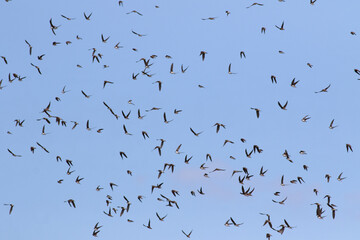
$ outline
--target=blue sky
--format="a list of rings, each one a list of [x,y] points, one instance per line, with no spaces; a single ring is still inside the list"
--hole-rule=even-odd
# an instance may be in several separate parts
[[[121,7],[117,1],[35,1],[14,0],[0,3],[0,55],[6,57],[8,65],[0,58],[0,78],[4,87],[0,92],[1,158],[0,179],[0,239],[76,239],[91,238],[94,226],[98,221],[102,227],[98,239],[126,238],[131,239],[187,239],[181,231],[192,232],[191,239],[229,239],[237,237],[264,239],[267,232],[274,239],[351,239],[359,233],[357,227],[360,214],[357,172],[359,167],[358,142],[360,114],[357,110],[359,82],[353,69],[360,68],[358,53],[359,37],[349,32],[359,33],[357,1],[317,1],[313,6],[307,1],[265,1],[263,6],[249,7],[253,1],[143,1],[124,1]],[[243,185],[255,189],[252,197],[242,196],[238,176],[244,176],[243,172],[231,177],[232,171],[247,168],[253,177]],[[132,203],[129,212],[120,217],[118,212],[113,218],[105,215],[107,194],[112,196],[111,207],[126,206],[125,196]],[[260,212],[270,214],[275,229],[286,219],[295,229],[286,229],[283,235],[262,225],[266,219]],[[51,116],[59,116],[67,123],[67,127],[57,125],[54,118],[50,118],[51,124],[36,120],[47,116],[41,111],[50,103]],[[149,59],[152,54],[157,55],[148,71],[154,75],[150,78],[141,73],[145,68],[141,58]],[[337,205],[336,218],[331,219],[331,211],[323,197],[331,194],[331,203]],[[178,202],[180,209],[166,206],[166,202],[158,201],[160,194]],[[175,164],[174,174],[168,170],[158,179],[158,170],[163,168],[165,162]],[[264,151],[246,158],[245,149],[250,151],[255,143]],[[323,220],[317,219],[315,201],[326,210]],[[92,62],[92,48],[103,55],[100,63]],[[8,82],[8,73],[27,77],[21,81]],[[159,138],[165,139],[161,157],[153,148],[160,144]],[[72,160],[74,173],[67,175],[66,159]],[[238,227],[223,225],[231,217],[242,225]],[[300,176],[306,181],[302,185],[288,182]],[[55,36],[50,30],[49,18],[58,28]],[[218,133],[213,125],[218,122],[227,126]],[[151,186],[164,182],[163,187],[151,193]],[[120,118],[115,118],[102,102],[107,103]],[[64,200],[75,199],[76,208],[71,208]],[[300,80],[295,89],[289,86],[293,78]],[[288,101],[287,111],[278,108],[278,101],[282,104]],[[292,164],[282,156],[285,149],[289,152]],[[268,170],[264,177],[258,176],[261,166]],[[25,120],[22,127],[15,126],[15,119]],[[162,223],[156,218],[156,211],[161,216],[168,215]],[[184,155],[193,156],[188,165],[184,163]],[[128,120],[122,117],[121,111],[131,112]],[[204,131],[197,138],[190,131],[190,127],[197,132]],[[151,138],[143,140],[141,131],[146,131]],[[340,182],[336,180],[341,171],[346,179]],[[171,122],[166,125],[163,120],[164,111]],[[279,186],[282,174],[288,186]],[[353,152],[346,152],[346,144],[352,144]],[[223,172],[208,173],[216,168],[227,169]],[[287,197],[284,205],[274,203],[272,199],[280,201]],[[252,108],[261,109],[259,120]],[[37,142],[49,149],[48,154],[38,146]],[[15,204],[10,216],[9,207],[1,204]],[[125,152],[128,158],[120,159],[119,151]],[[206,153],[212,154],[213,162],[205,159]],[[74,183],[77,176],[84,177],[80,184]],[[174,188],[181,194],[175,198],[171,192]],[[14,158],[6,149],[23,156]],[[92,15],[89,21],[84,19],[83,12]],[[271,82],[271,75],[277,76],[277,85]],[[156,81],[162,81],[162,90],[158,91]],[[312,117],[306,122],[300,121],[306,114]],[[33,47],[30,57],[26,39]],[[314,94],[330,85],[328,92]],[[113,192],[109,186],[110,181],[117,184]],[[101,34],[110,39],[105,43],[101,42]],[[198,54],[206,50],[205,62]],[[189,69],[184,73],[179,69],[182,64]],[[76,121],[80,124],[73,130],[71,121]],[[223,146],[225,138],[235,143]],[[285,31],[276,29],[284,21]],[[229,63],[236,74],[228,74]],[[132,135],[124,135],[123,124]],[[174,154],[180,143],[182,154]],[[137,119],[138,108],[145,117]],[[144,228],[150,218],[152,229]],[[135,81],[131,78],[133,73],[140,73]],[[337,127],[329,130],[331,119]],[[325,178],[326,173],[332,176],[328,184]],[[138,195],[145,196],[142,203],[137,200]],[[68,22],[61,14],[75,19]],[[240,58],[240,51],[245,51],[246,58]],[[30,63],[40,67],[42,75]],[[104,80],[114,82],[103,87]],[[92,130],[86,131],[87,119]],[[261,27],[266,27],[266,34],[261,34]],[[142,37],[136,36],[132,31],[146,35]],[[214,21],[201,19],[216,16]],[[172,62],[175,74],[169,73]],[[313,192],[314,188],[320,190],[317,197]],[[174,114],[174,109],[181,109],[182,113]],[[205,195],[197,194],[201,186]],[[135,13],[126,14],[136,9],[142,16]],[[61,94],[64,85],[69,92]],[[47,135],[41,135],[44,124]],[[62,162],[56,162],[56,156],[61,156]],[[118,42],[123,48],[113,49]],[[145,111],[158,106],[158,111]],[[86,99],[81,91],[92,96]],[[299,155],[300,150],[306,151],[307,155]],[[204,162],[207,170],[199,169]],[[36,59],[44,53],[43,61]],[[36,146],[34,155],[29,149]],[[95,191],[98,185],[105,189]],[[303,164],[310,167],[304,172]],[[280,196],[272,195],[279,190]],[[102,133],[95,132],[102,127]]]

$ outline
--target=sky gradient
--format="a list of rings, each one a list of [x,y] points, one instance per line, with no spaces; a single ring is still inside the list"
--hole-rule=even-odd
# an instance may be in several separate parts
[[[8,64],[0,58],[0,78],[4,87],[0,92],[0,184],[0,239],[90,239],[97,221],[103,226],[98,234],[98,239],[187,239],[182,230],[188,234],[192,229],[191,239],[230,239],[235,238],[264,239],[267,232],[275,239],[299,240],[304,239],[352,239],[359,234],[360,193],[358,184],[360,115],[358,110],[360,81],[353,69],[360,69],[359,46],[358,1],[352,0],[346,2],[317,0],[313,6],[307,1],[265,1],[249,8],[253,1],[181,1],[149,0],[124,1],[121,7],[117,1],[39,1],[12,0],[0,2],[0,55],[6,57]],[[240,196],[241,186],[237,176],[245,176],[243,172],[231,176],[233,171],[247,168],[252,178],[242,186],[256,188],[251,197]],[[123,195],[131,202],[130,211],[120,217],[119,212],[112,217],[105,216],[107,195],[112,195],[111,208],[127,207]],[[266,218],[258,213],[269,213],[275,230],[285,219],[294,229],[285,229],[283,235],[263,225]],[[50,117],[51,125],[40,119],[47,116],[42,111],[50,103],[50,116],[57,116],[66,121],[66,127],[58,124]],[[159,201],[160,194],[177,201],[180,209],[166,206],[166,201]],[[336,207],[336,218],[332,220],[331,211],[323,197],[328,194]],[[165,162],[175,164],[174,172],[166,170],[158,180],[158,170],[163,168]],[[324,219],[317,219],[315,201],[326,210]],[[256,144],[264,151],[247,157],[244,150],[250,151]],[[144,64],[141,58],[150,59],[149,77],[143,74]],[[227,227],[223,224],[231,217],[244,225]],[[93,48],[103,55],[99,63],[92,61]],[[74,173],[67,175],[66,159],[72,160]],[[155,147],[160,145],[159,138],[166,139],[160,157]],[[27,78],[8,82],[8,73]],[[215,123],[223,123],[226,128],[216,133]],[[305,180],[303,184],[288,182],[300,176]],[[164,182],[161,188],[151,193],[151,186]],[[287,111],[279,108],[278,101],[283,104],[288,100]],[[282,156],[285,150],[289,152],[292,164]],[[67,199],[75,199],[76,208],[70,208]],[[269,171],[263,177],[258,175],[262,166]],[[294,77],[299,81],[295,89],[289,85]],[[120,118],[115,118],[102,102],[107,104]],[[15,126],[15,119],[24,120],[23,127]],[[50,18],[57,28],[53,35],[49,22]],[[123,118],[121,111],[131,112],[128,120]],[[184,163],[185,155],[193,156],[188,165]],[[207,52],[204,62],[199,55],[202,50]],[[261,109],[259,119],[251,108]],[[161,216],[168,215],[163,222],[158,220],[156,212]],[[15,204],[11,215],[6,204]],[[166,124],[163,119],[164,111],[171,122]],[[79,185],[74,182],[77,176],[84,178]],[[306,122],[300,121],[306,114],[312,117]],[[222,172],[209,173],[216,168],[227,169]],[[287,196],[284,206],[271,201],[281,201]],[[280,186],[280,179],[284,175],[286,186]],[[144,228],[150,218],[152,230]],[[346,144],[351,144],[353,151],[346,152]],[[235,143],[223,146],[225,138]],[[341,171],[346,180],[336,180]],[[105,43],[101,41],[101,34],[110,39]],[[328,92],[315,93],[330,85]],[[137,119],[138,109],[146,117]],[[124,135],[123,124],[132,135]],[[198,137],[191,133],[190,127],[196,132],[202,132]],[[146,131],[150,138],[145,140],[141,131]],[[174,197],[171,192],[178,189],[180,196]],[[180,143],[182,154],[174,153]],[[7,149],[22,156],[14,158]],[[325,174],[331,175],[330,183],[326,183]],[[120,151],[126,152],[127,158],[121,159]],[[111,191],[109,182],[119,185]],[[277,84],[271,82],[271,75],[276,76]],[[162,90],[158,90],[157,80],[162,82]],[[84,18],[84,13],[92,15],[89,21]],[[283,21],[285,30],[276,29]],[[145,196],[141,203],[137,198],[138,194]],[[32,56],[25,41],[32,45]],[[169,74],[171,63],[176,74]],[[184,74],[179,68],[190,66]],[[328,129],[332,119],[336,128]],[[74,130],[71,121],[80,123]],[[232,72],[237,74],[227,74],[230,62]],[[145,111],[154,107],[162,108],[156,111]],[[212,161],[205,159],[207,153],[211,154]],[[104,80],[114,82],[103,87]],[[91,131],[85,129],[89,119]],[[136,80],[131,79],[133,74],[139,73]],[[44,124],[47,135],[41,135]],[[36,142],[47,148],[47,154]],[[319,190],[318,197],[313,193],[314,188]],[[266,27],[266,34],[261,33],[261,27]],[[174,109],[181,109],[180,114],[174,114]],[[247,58],[239,58],[242,50]],[[201,186],[205,195],[197,193]],[[113,48],[119,41],[122,48]],[[32,64],[41,68],[41,75]],[[299,155],[300,150],[306,151],[307,155]],[[303,169],[303,164],[309,166],[308,172]],[[207,170],[199,169],[204,162]],[[98,184],[104,189],[96,192]],[[60,16],[75,18],[69,21]],[[34,155],[29,149],[36,146]],[[91,96],[86,99],[81,91]],[[134,9],[143,15],[131,13]],[[138,37],[132,31],[146,36]],[[44,53],[43,60],[36,58]],[[278,190],[281,196],[273,196]],[[211,17],[216,20],[202,20]]]

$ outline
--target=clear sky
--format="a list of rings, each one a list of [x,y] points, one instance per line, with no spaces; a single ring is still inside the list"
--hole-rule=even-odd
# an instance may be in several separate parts
[[[304,239],[354,239],[359,235],[360,197],[358,174],[359,154],[360,113],[358,109],[360,82],[354,69],[360,69],[359,52],[359,1],[317,1],[312,6],[309,1],[263,1],[249,8],[253,1],[208,1],[124,0],[121,7],[116,0],[44,1],[14,0],[0,3],[0,53],[6,60],[0,58],[0,78],[2,82],[0,93],[0,205],[0,240],[31,239],[91,239],[95,223],[103,226],[97,235],[99,239],[187,239],[183,232],[188,233],[192,230],[191,239],[266,239],[266,233],[271,233],[273,239],[299,240]],[[234,170],[243,170],[244,166],[252,177],[241,185],[237,179],[246,175],[243,171],[231,177]],[[175,164],[174,171],[166,170],[158,180],[158,170],[163,170],[164,163]],[[330,195],[337,212],[334,220],[325,195]],[[314,203],[319,203],[325,211],[323,219],[318,219]],[[257,144],[263,151],[246,158],[245,149],[249,152]],[[286,228],[282,236],[278,231],[285,218],[294,229]],[[268,217],[258,213],[269,213],[274,230],[262,225]],[[241,187],[255,189],[250,197],[240,195]],[[121,207],[127,206],[124,196],[131,202],[130,210],[120,217]],[[179,208],[166,206],[167,202],[160,194],[178,203]],[[231,217],[242,226],[223,225]],[[108,217],[107,194],[111,199],[112,217]],[[155,147],[160,145],[160,138],[165,139],[160,157]],[[73,173],[68,176],[66,159],[71,160]],[[141,58],[150,59],[151,66],[144,71],[145,65]],[[55,115],[66,122],[66,126],[57,125]],[[226,126],[216,133],[215,123],[222,123]],[[8,82],[15,74],[26,79]],[[301,176],[306,183],[289,183]],[[69,207],[68,199],[74,199],[77,208]],[[49,118],[43,111],[51,101]],[[283,105],[288,101],[287,111],[278,107],[278,101]],[[290,86],[293,77],[299,80],[295,88]],[[151,192],[151,186],[161,183],[162,187]],[[107,104],[119,118],[115,118],[103,103]],[[259,119],[251,108],[261,109]],[[184,163],[185,156],[193,156],[188,165]],[[262,166],[267,171],[265,176],[258,175]],[[56,36],[51,32],[50,19],[55,27]],[[286,149],[293,163],[282,155]],[[127,120],[122,115],[122,111],[131,112]],[[346,144],[351,144],[353,151],[346,152]],[[152,230],[144,227],[150,218]],[[121,159],[119,152],[125,152],[128,158]],[[137,119],[138,108],[145,117]],[[141,131],[147,131],[149,138],[145,140]],[[190,131],[190,126],[196,133],[203,132],[197,137]],[[180,195],[175,197],[170,190],[177,190]],[[199,54],[207,51],[204,62]],[[343,171],[344,181],[336,180]],[[166,217],[162,223],[155,214]],[[181,73],[181,65],[188,68],[185,73]],[[100,63],[93,61],[93,54],[99,58]],[[328,128],[333,118],[335,129]],[[286,199],[283,205],[272,202]],[[284,31],[274,26],[280,26],[284,20]],[[331,85],[326,92],[315,93]],[[16,120],[23,121],[22,126],[16,126]],[[83,179],[78,185],[75,181],[78,176]],[[331,176],[328,184],[325,178],[326,173]],[[233,74],[227,73],[230,62]],[[146,112],[155,106],[162,109]],[[124,134],[123,124],[131,135]],[[271,75],[276,77],[277,83],[272,83]],[[164,124],[163,113],[170,122]],[[180,154],[174,152],[181,143]],[[162,81],[161,92],[156,81]],[[307,114],[310,118],[305,122],[301,121]],[[109,182],[117,184],[112,191]],[[136,197],[140,195],[144,196],[141,203]],[[174,109],[181,109],[180,113],[174,115]],[[79,123],[74,130],[72,120]],[[205,160],[208,152],[213,160]],[[201,186],[205,195],[197,193]],[[92,14],[88,21],[83,14]],[[265,34],[260,33],[262,26],[266,28]],[[2,204],[14,204],[9,216],[10,206]],[[239,58],[242,50],[247,57]],[[90,132],[85,128],[89,119]],[[209,173],[217,168],[226,170]],[[32,46],[32,56],[26,41]],[[284,186],[279,185],[284,174]],[[313,191],[314,187],[319,191],[317,197]],[[112,81],[103,88],[104,81]],[[234,141],[223,146],[225,140]],[[207,169],[199,169],[204,162]],[[175,74],[170,74],[171,63]],[[37,142],[50,152],[45,152]],[[113,47],[119,42],[119,50]],[[135,81],[131,77],[139,73]],[[98,185],[104,189],[96,191]],[[75,19],[68,20],[60,15]],[[36,146],[34,153],[29,150]],[[81,91],[90,96],[86,98]]]

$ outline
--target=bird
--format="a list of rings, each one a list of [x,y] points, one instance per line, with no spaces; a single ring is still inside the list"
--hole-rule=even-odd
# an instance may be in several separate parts
[[[296,86],[300,80],[296,81],[295,82],[295,78],[294,77],[291,83],[291,87],[296,88]]]
[[[186,233],[182,230],[182,232],[187,238],[191,238],[190,237],[192,233],[192,229],[188,234]]]
[[[31,56],[32,52],[32,47],[30,43],[26,40],[25,41],[29,48],[29,53]]]
[[[334,120],[335,119],[333,119],[330,124],[329,127],[331,129],[333,129],[337,127],[338,126],[333,126]]]
[[[59,28],[61,25],[57,26],[53,25],[52,20],[52,18],[50,18],[49,23],[50,23],[50,27],[53,34],[56,35],[55,30]]]
[[[201,51],[200,54],[201,58],[202,56],[202,61],[206,60],[205,59],[205,55],[208,53],[205,51]]]
[[[196,133],[190,126],[190,131],[196,136],[198,137],[202,132],[203,131]]]
[[[263,6],[263,4],[259,3],[255,3],[257,2],[254,3],[247,7],[248,8],[252,7],[253,6]]]
[[[350,149],[351,152],[353,152],[352,146],[350,144],[346,144],[346,149],[348,153]]]
[[[256,108],[251,108],[251,109],[256,111],[256,115],[258,119],[260,116],[260,109]]]
[[[314,93],[328,92],[327,90],[330,88],[331,84],[330,83],[327,87],[319,91],[318,91]]]
[[[90,20],[90,18],[92,15],[92,13],[91,13],[88,15],[86,15],[85,11],[83,14],[86,20]]]
[[[231,62],[228,67],[228,74],[237,74],[232,72],[231,71]]]
[[[280,27],[276,25],[274,26],[280,30],[285,30],[284,27],[284,21],[283,21]]]
[[[288,102],[288,100],[284,105],[280,105],[282,104],[278,101],[278,103],[279,107],[283,110],[288,110],[286,109]]]
[[[101,35],[101,39],[103,43],[106,43],[110,37],[110,36],[106,38],[105,39],[102,33]]]
[[[3,204],[6,206],[10,206],[9,210],[9,214],[10,216],[13,210],[14,206],[11,202],[10,204]]]

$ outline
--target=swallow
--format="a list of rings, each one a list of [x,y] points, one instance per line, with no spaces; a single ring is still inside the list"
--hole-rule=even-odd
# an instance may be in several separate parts
[[[343,172],[342,174],[341,172],[337,178],[338,181],[342,181],[342,180],[346,179],[346,177],[342,177]]]
[[[126,156],[125,152],[120,151],[122,152],[120,152],[120,156],[123,160],[123,157],[127,158],[127,154]]]
[[[10,203],[11,204],[3,204],[6,206],[10,206],[9,210],[9,214],[10,216],[13,210],[14,206],[14,205]]]
[[[64,201],[68,203],[70,207],[76,208],[75,201],[72,199],[68,199],[70,200]]]
[[[86,129],[86,130],[90,131],[94,128],[90,128],[89,125],[89,120],[87,120]]]
[[[205,51],[201,51],[199,57],[200,55],[202,57],[202,61],[206,60],[205,59],[205,55],[208,53]]]
[[[261,33],[265,34],[266,30],[266,28],[264,27],[261,28]]]
[[[286,109],[288,102],[288,101],[283,105],[282,106],[278,100],[278,103],[279,107],[283,110],[288,110]]]
[[[104,188],[99,187],[101,186],[99,184],[96,188],[96,191],[99,191],[103,189]]]
[[[134,72],[132,75],[132,79],[135,80],[137,80],[137,76],[140,74],[138,72],[135,76]]]
[[[314,3],[318,0],[310,0],[310,4],[313,5],[314,5]]]
[[[180,114],[178,113],[182,112],[182,110],[174,109],[174,114]],[[0,83],[0,85],[1,85],[1,84]]]
[[[147,35],[141,34],[140,34],[132,30],[132,33],[140,37],[146,36]]]
[[[158,213],[156,211],[156,215],[160,221],[164,221],[164,220],[167,216],[166,214],[164,217],[160,217]]]
[[[40,68],[37,66],[31,63],[31,66],[35,67],[40,75],[41,73],[42,75]]]
[[[313,67],[313,65],[309,63],[306,64],[311,68]]]
[[[166,117],[166,113],[164,112],[163,116],[164,122],[165,123],[167,124],[171,122],[172,121],[174,120],[172,120],[168,121]]]
[[[158,84],[158,90],[161,91],[162,86],[162,82],[160,81],[155,81],[157,82],[153,82],[153,84]]]
[[[110,37],[110,36],[106,38],[105,39],[102,33],[101,35],[101,39],[103,43],[106,43]]]
[[[334,120],[335,119],[333,119],[330,124],[329,127],[331,129],[333,129],[338,126],[333,126]]]
[[[227,140],[227,138],[224,142],[223,146],[224,146],[228,143],[234,144],[234,142],[230,140]]]
[[[252,7],[253,6],[263,6],[263,4],[259,3],[255,3],[257,2],[254,3],[247,7],[248,8]]]
[[[326,91],[329,89],[331,85],[330,83],[327,87],[317,92],[314,93],[328,92]]]
[[[196,133],[190,126],[190,130],[195,136],[199,136],[203,131],[202,131],[198,133]]]
[[[49,153],[49,151],[39,143],[37,142],[36,142],[38,146],[40,146],[45,152]]]
[[[116,188],[118,185],[114,183],[110,182],[109,184],[112,191],[113,191],[113,187],[115,186]]]
[[[180,153],[180,149],[182,145],[183,144],[180,144],[175,151],[176,155],[177,154],[183,153],[181,151]]]
[[[277,81],[276,76],[272,75],[271,78],[272,83],[278,84],[277,83]]]
[[[251,156],[253,152],[253,150],[251,150],[249,154],[247,151],[247,149],[245,149],[245,153],[248,158],[251,158]]]
[[[284,27],[284,20],[279,28],[277,25],[274,26],[280,30],[285,30]]]
[[[263,176],[265,176],[265,174],[268,170],[263,171],[263,165],[260,170],[260,174],[258,175]]]
[[[346,149],[348,153],[349,149],[352,153],[353,151],[352,146],[350,144],[346,144]]]
[[[237,74],[232,72],[231,71],[231,62],[228,67],[228,74]]]
[[[216,133],[218,133],[220,129],[220,127],[223,127],[225,130],[225,125],[220,123],[216,123],[212,126],[216,126]]]
[[[354,72],[359,75],[360,75],[360,70],[358,69],[354,69]]]
[[[26,39],[25,41],[26,43],[29,47],[29,53],[31,56],[32,52],[32,47],[28,41]]]
[[[70,21],[71,20],[75,20],[75,18],[70,18],[63,15],[60,16]]]
[[[251,108],[251,109],[256,111],[256,115],[258,119],[260,116],[260,109],[256,108]]]
[[[230,13],[227,9],[225,12],[228,17]]]
[[[80,176],[77,176],[76,180],[74,181],[78,184],[80,184],[80,182],[85,178],[80,178]]]
[[[51,30],[52,31],[54,35],[56,35],[55,30],[59,28],[61,25],[57,26],[53,25],[52,21],[52,17],[49,21]]]
[[[142,14],[135,10],[133,10],[131,11],[125,14],[128,14],[135,13],[141,16],[144,16]]]
[[[75,127],[80,123],[78,123],[75,121],[70,121],[73,122],[74,126],[73,124],[72,130],[76,128]]]
[[[301,121],[303,122],[307,122],[307,119],[308,121],[311,117],[308,116],[310,115],[307,115],[303,117]]]
[[[4,60],[5,64],[8,64],[6,57],[2,56],[0,57]]]
[[[1,78],[0,83],[0,90],[1,90],[5,87],[7,86],[2,85],[2,81],[3,81]]]
[[[292,87],[296,88],[296,84],[301,80],[295,81],[295,79],[294,77],[291,83],[291,87]]]
[[[109,81],[105,80],[103,84],[103,90],[105,88],[106,84],[114,84],[114,82]]]
[[[287,196],[286,198],[279,202],[274,200],[271,200],[275,203],[278,203],[282,205],[284,204],[287,199]]]
[[[92,13],[91,13],[87,16],[85,12],[83,14],[86,20],[90,20],[90,18],[92,15]]]
[[[183,67],[183,63],[181,66],[181,72],[184,73],[186,72],[189,66],[185,68]]]
[[[191,234],[192,234],[192,229],[187,235],[182,229],[182,233],[188,238],[190,238]]]
[[[138,109],[138,119],[142,119],[147,115],[141,115],[140,113],[140,109]]]
[[[176,74],[173,70],[173,64],[174,66],[173,62],[170,67],[170,74]]]
[[[131,109],[127,115],[122,111],[122,114],[125,120],[126,118],[128,121],[129,117],[129,116],[131,112]]]
[[[243,223],[241,223],[237,224],[233,219],[231,216],[230,219],[233,225],[237,227],[241,225],[243,225]]]
[[[14,157],[23,157],[21,155],[17,155],[13,153],[10,149],[7,149],[10,154]]]
[[[123,123],[123,129],[125,134],[127,135],[131,135],[133,134],[129,133],[128,132],[125,125]]]
[[[246,56],[244,52],[245,51],[241,51],[240,54],[240,58],[242,58],[242,57],[246,58]]]
[[[207,18],[202,18],[202,20],[214,20],[218,17],[209,17]]]

